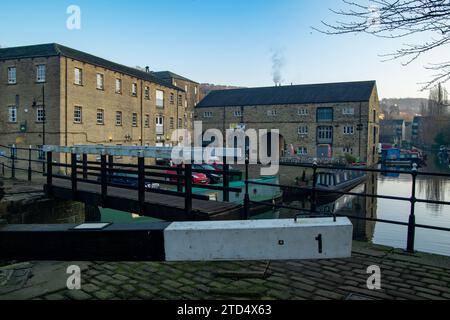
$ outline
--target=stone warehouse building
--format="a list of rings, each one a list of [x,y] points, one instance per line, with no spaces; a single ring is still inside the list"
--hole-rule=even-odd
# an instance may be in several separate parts
[[[203,122],[203,130],[214,128],[224,130],[240,126],[249,129],[279,129],[281,135],[280,140],[281,153],[285,156],[295,154],[307,160],[315,158],[338,158],[349,154],[371,165],[377,161],[377,146],[379,142],[379,100],[375,81],[335,83],[270,87],[214,91],[207,96],[197,105],[195,119]]]
[[[0,49],[0,145],[38,146],[43,144],[44,105],[46,114],[45,129],[45,144],[69,146],[80,144],[153,146],[157,144],[170,145],[174,142],[170,140],[173,131],[178,128],[186,128],[187,124],[183,119],[186,113],[186,95],[185,90],[151,73],[128,67],[73,49],[57,44],[44,44],[29,46]]]
[[[182,121],[182,127],[187,129],[191,131],[193,130],[193,126],[194,108],[198,103],[200,99],[200,87],[199,83],[169,71],[162,71],[158,72],[154,72],[153,74],[164,81],[171,83],[172,85],[182,89],[185,93],[185,97],[179,96],[178,102],[180,107],[184,107],[184,113],[179,116],[179,121]]]

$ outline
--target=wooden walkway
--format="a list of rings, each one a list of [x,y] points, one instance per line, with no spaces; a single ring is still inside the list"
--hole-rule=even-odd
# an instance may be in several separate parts
[[[140,215],[170,221],[210,220],[227,218],[230,219],[239,218],[242,206],[238,204],[234,203],[192,199],[192,214],[188,215],[185,210],[185,201],[184,197],[150,192],[145,192],[144,212]],[[55,178],[54,176],[52,184],[52,197],[64,200],[69,200],[82,202],[88,205],[95,206],[133,213],[140,213],[140,207],[138,199],[138,191],[108,186],[106,199],[103,203],[100,185],[78,182],[76,193],[72,191],[71,181]],[[47,185],[43,188],[47,189]]]

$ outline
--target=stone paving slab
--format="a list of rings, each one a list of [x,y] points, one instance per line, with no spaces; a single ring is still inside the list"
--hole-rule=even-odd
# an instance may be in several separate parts
[[[102,300],[117,299],[145,300],[150,299],[180,299],[184,300],[223,299],[239,300],[244,299],[254,299],[269,300],[276,299],[307,300],[363,300],[396,299],[403,300],[450,299],[450,257],[446,257],[420,253],[411,255],[391,248],[363,243],[355,242],[352,257],[347,259],[303,261],[277,261],[269,263],[263,261],[247,262],[197,262],[193,263],[119,262],[112,263],[100,262],[93,262],[83,265],[81,290],[67,290],[64,279],[68,276],[65,269],[68,265],[78,263],[33,263],[32,274],[39,279],[28,282],[24,288],[0,295],[0,299],[40,299],[57,300],[64,299],[81,300],[98,299]],[[368,277],[367,266],[378,265],[381,269],[381,290],[368,290],[366,283]]]

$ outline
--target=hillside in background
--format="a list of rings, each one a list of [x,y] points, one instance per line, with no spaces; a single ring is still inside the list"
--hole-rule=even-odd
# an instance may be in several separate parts
[[[201,100],[212,91],[217,90],[224,90],[237,89],[242,88],[242,87],[223,85],[218,85],[206,83],[202,83],[201,85],[200,83],[200,100]]]
[[[380,102],[380,106],[382,110],[388,110],[393,106],[397,104],[400,112],[415,114],[420,114],[421,112],[421,108],[422,104],[427,104],[428,100],[423,98],[388,98],[386,99],[382,99]]]

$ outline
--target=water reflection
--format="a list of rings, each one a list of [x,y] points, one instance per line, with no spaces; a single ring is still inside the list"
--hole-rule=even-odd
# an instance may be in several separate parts
[[[417,181],[417,185],[419,194],[424,195],[424,199],[436,201],[445,201],[445,186],[447,182],[448,178],[444,178],[439,176],[434,176],[432,177],[420,177]],[[442,212],[443,208],[443,205],[437,204],[431,204],[427,203],[426,206],[427,208],[436,213]]]

